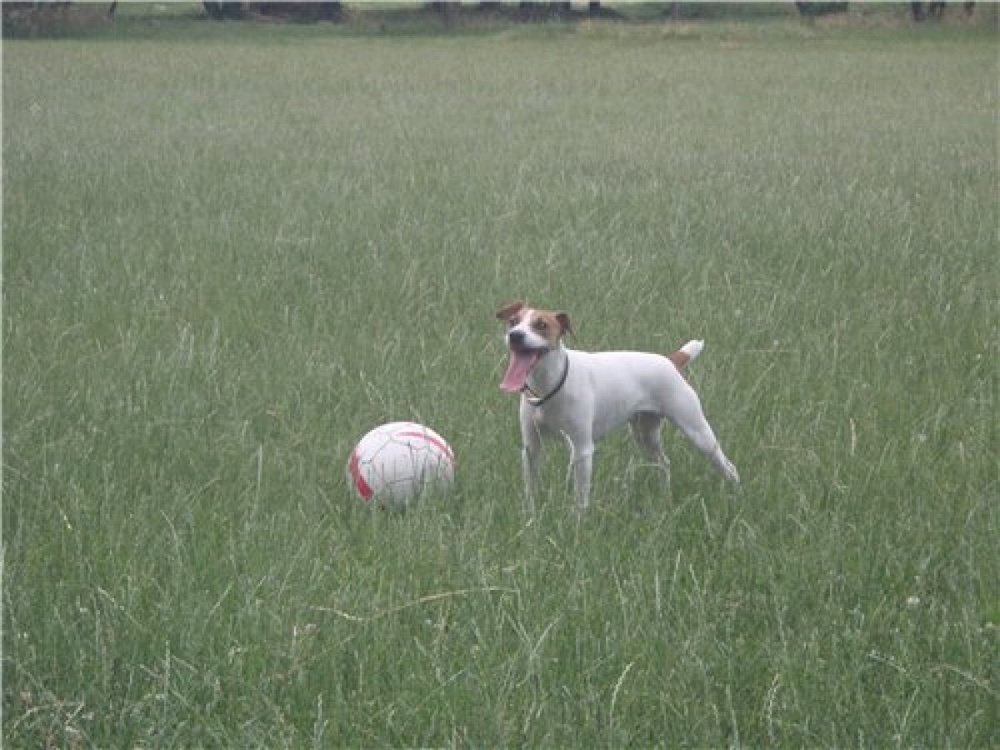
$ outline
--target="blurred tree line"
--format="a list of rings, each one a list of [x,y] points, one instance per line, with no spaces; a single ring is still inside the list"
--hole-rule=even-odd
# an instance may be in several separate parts
[[[512,13],[522,20],[571,19],[574,15],[591,17],[618,16],[616,12],[598,0],[589,0],[584,11],[579,9],[582,4],[561,0],[525,2],[500,2],[496,0],[473,3],[446,0],[424,3],[423,8],[447,19],[455,17],[464,12]],[[219,20],[257,15],[299,20],[342,21],[345,3],[340,2],[239,2],[206,0],[203,4],[208,17]],[[747,3],[703,2],[674,2],[636,3],[651,9],[659,8],[659,15],[673,18],[730,17],[748,14]],[[801,16],[816,16],[847,12],[849,2],[811,2],[798,0],[793,3]],[[911,14],[914,21],[943,18],[947,3],[943,2],[909,2]],[[972,14],[976,2],[961,2],[966,14]],[[757,11],[767,10],[758,6]]]
[[[797,14],[806,18],[846,12],[851,5],[847,2],[822,2],[792,1],[764,3],[730,2],[659,2],[618,3],[597,0],[570,2],[563,0],[548,0],[529,2],[486,0],[479,2],[449,0],[389,6],[338,2],[242,2],[231,0],[206,0],[189,5],[193,9],[202,8],[204,18],[216,21],[237,20],[255,20],[305,22],[323,21],[337,23],[345,21],[349,11],[351,15],[402,13],[440,18],[447,24],[469,17],[494,17],[498,19],[527,22],[597,18],[656,21],[663,20],[751,19],[779,15]],[[102,13],[106,18],[114,19],[119,8],[119,2],[100,4],[89,2],[6,2],[2,2],[4,36],[15,35],[18,26],[38,26],[69,17],[74,13]],[[887,8],[907,9],[912,22],[941,20],[949,6],[960,6],[965,16],[973,15],[975,2],[902,2],[881,6]]]
[[[497,0],[485,0],[477,4],[452,0],[425,2],[422,8],[445,18],[454,18],[463,13],[482,12],[515,16],[522,20],[570,19],[575,16],[601,17],[619,15],[599,0],[590,0],[583,11],[579,2],[574,10],[574,3],[563,0],[524,2],[501,2]],[[206,0],[203,4],[209,18],[219,20],[242,18],[255,15],[298,20],[342,21],[345,3],[341,2],[254,2],[211,1]],[[674,2],[635,3],[647,7],[647,15],[655,15],[658,7],[659,15],[673,18],[738,17],[748,14],[747,3],[703,2]],[[794,5],[801,16],[817,16],[846,12],[849,6],[849,2],[818,2],[794,1]],[[909,2],[913,20],[940,19],[945,12],[946,2]],[[962,2],[966,14],[973,12],[975,2]],[[755,11],[766,14],[769,9],[761,8],[759,4]]]

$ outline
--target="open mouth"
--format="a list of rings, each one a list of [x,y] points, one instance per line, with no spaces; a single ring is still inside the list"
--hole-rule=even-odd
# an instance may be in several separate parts
[[[523,348],[511,348],[509,365],[500,386],[504,390],[510,392],[519,392],[525,388],[528,376],[548,349],[544,348],[531,349]]]

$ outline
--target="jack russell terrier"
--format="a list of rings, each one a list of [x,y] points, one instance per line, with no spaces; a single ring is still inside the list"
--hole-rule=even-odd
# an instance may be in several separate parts
[[[500,387],[507,392],[521,392],[520,425],[522,440],[522,466],[527,509],[534,509],[533,486],[541,456],[541,436],[562,434],[570,444],[577,506],[582,511],[589,503],[595,443],[611,431],[628,422],[641,450],[662,469],[669,484],[670,463],[662,448],[660,429],[665,419],[671,420],[729,481],[739,483],[737,468],[727,459],[703,413],[698,396],[681,373],[682,368],[702,351],[703,341],[690,341],[668,357],[646,352],[587,352],[568,349],[563,342],[564,335],[572,330],[568,314],[531,308],[516,300],[497,312],[496,317],[508,325],[505,336],[511,360]]]

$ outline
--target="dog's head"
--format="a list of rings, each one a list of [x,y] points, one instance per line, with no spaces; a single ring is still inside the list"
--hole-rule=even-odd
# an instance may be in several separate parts
[[[562,336],[572,331],[569,315],[564,312],[552,312],[530,308],[520,300],[507,305],[496,313],[497,319],[504,321],[507,325],[505,337],[510,354],[510,363],[501,385],[502,389],[515,392],[525,389],[528,376],[545,354],[561,346]]]

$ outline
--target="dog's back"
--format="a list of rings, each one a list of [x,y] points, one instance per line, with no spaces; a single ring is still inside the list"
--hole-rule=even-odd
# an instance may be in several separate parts
[[[567,349],[570,359],[570,379],[567,383],[566,392],[573,399],[589,399],[593,407],[593,438],[595,442],[609,432],[624,424],[636,413],[668,414],[679,398],[689,397],[690,387],[672,359],[655,353],[632,351],[586,352]],[[695,352],[688,355],[688,361]]]

